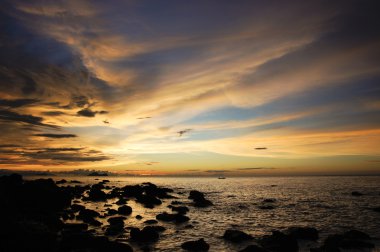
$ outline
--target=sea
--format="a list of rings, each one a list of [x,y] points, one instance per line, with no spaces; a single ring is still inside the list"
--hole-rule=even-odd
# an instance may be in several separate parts
[[[380,252],[380,213],[370,209],[380,206],[380,176],[319,176],[297,177],[229,177],[222,179],[215,177],[132,177],[110,176],[104,177],[80,176],[54,176],[53,179],[79,180],[84,184],[94,184],[104,179],[111,180],[107,185],[120,187],[150,182],[163,187],[168,187],[174,190],[172,195],[189,207],[190,211],[187,215],[191,220],[187,223],[178,225],[171,223],[160,222],[166,229],[161,235],[159,241],[150,245],[151,251],[181,251],[180,246],[183,242],[203,238],[210,244],[210,251],[239,251],[255,241],[238,244],[234,244],[221,238],[226,229],[238,229],[259,238],[270,233],[274,230],[285,230],[293,226],[313,227],[319,230],[320,238],[318,242],[300,242],[300,251],[309,251],[310,247],[318,247],[328,235],[341,233],[353,229],[359,230],[369,234],[372,238],[377,248],[370,250],[358,250]],[[144,220],[154,219],[157,214],[165,211],[172,212],[167,206],[171,203],[172,199],[165,199],[163,204],[152,209],[146,208],[130,199],[127,203],[133,210],[132,215],[128,216],[125,222],[126,232],[112,239],[128,243],[137,251],[142,251],[141,245],[130,243],[128,227],[145,227]],[[198,190],[205,193],[206,198],[212,201],[214,205],[206,208],[195,208],[187,198],[191,190]],[[118,209],[114,203],[117,199],[106,202],[82,202],[86,207],[102,213],[106,212],[104,204],[112,204],[112,208]],[[101,227],[91,227],[96,234],[103,235],[108,222],[104,219],[98,219],[105,224]],[[264,199],[273,199],[274,203],[269,203],[274,209],[261,209]],[[359,191],[363,196],[353,196],[352,191]],[[135,215],[141,215],[143,219],[137,220]],[[37,178],[29,176],[24,179],[32,179]]]

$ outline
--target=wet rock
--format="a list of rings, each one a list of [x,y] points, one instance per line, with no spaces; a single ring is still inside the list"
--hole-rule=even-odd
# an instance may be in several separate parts
[[[144,221],[145,224],[149,224],[149,225],[153,224],[157,224],[159,222],[156,220],[150,219],[152,220],[148,220]]]
[[[195,190],[191,191],[190,190],[190,194],[188,198],[193,200],[194,202],[194,206],[197,207],[207,207],[213,205],[212,202],[206,199],[205,198],[203,193]]]
[[[59,184],[63,184],[68,182],[64,179],[62,179],[57,181],[56,182],[57,186]]]
[[[144,205],[144,207],[149,208],[154,208],[154,206],[163,204],[162,203],[162,201],[154,196],[150,195],[147,195],[143,194],[145,195],[140,195],[136,197],[136,201]]]
[[[351,230],[349,231],[348,231],[343,234],[344,238],[348,239],[365,240],[369,240],[372,238],[369,235],[363,232],[356,230]]]
[[[364,249],[373,248],[374,246],[375,245],[369,242],[370,236],[360,231],[355,230],[351,230],[351,231],[346,232],[343,234],[339,234],[329,235],[324,242],[324,244],[319,248],[315,248],[311,251],[316,252],[321,252],[326,251],[331,252],[340,251],[340,248],[347,249]]]
[[[276,208],[272,205],[262,205],[258,207],[259,209],[266,210],[272,210]]]
[[[138,220],[140,220],[144,218],[140,215],[136,215],[135,218]]]
[[[318,230],[314,228],[308,227],[291,227],[285,232],[289,235],[297,239],[310,240],[314,240],[312,241],[318,240],[319,236],[318,234]]]
[[[126,199],[120,198],[122,199],[120,199],[114,203],[118,204],[116,205],[123,205],[127,203]]]
[[[173,201],[172,200],[171,205],[180,205],[184,203],[180,201],[179,201]]]
[[[112,217],[107,220],[108,223],[113,226],[117,225],[122,226],[124,226],[124,223],[125,217],[120,217],[120,216],[118,217]]]
[[[376,212],[380,212],[380,207],[373,207],[375,208],[372,208],[370,209]]]
[[[132,228],[130,232],[130,236],[133,241],[142,242],[154,242],[158,240],[159,238],[159,234],[157,230],[154,227],[150,226],[146,226],[141,230],[138,228]]]
[[[159,220],[167,222],[181,223],[186,222],[190,220],[187,216],[179,214],[170,214],[166,212],[156,215],[156,219]]]
[[[71,208],[73,212],[78,212],[85,209],[85,206],[77,204],[73,204],[72,203]]]
[[[290,236],[278,231],[275,231],[270,235],[265,236],[259,240],[259,244],[265,249],[270,250],[268,251],[285,252],[297,252],[299,248],[298,249],[298,244],[296,239],[294,237]]]
[[[239,251],[240,252],[267,252],[269,251],[265,249],[256,245],[250,245],[245,248]]]
[[[107,196],[106,194],[102,189],[101,185],[97,184],[96,184],[92,186],[90,192],[89,190],[89,195],[87,199],[86,197],[86,200],[95,201],[105,201],[107,200]]]
[[[93,210],[87,209],[82,209],[81,211],[80,209],[78,216],[77,214],[77,219],[79,219],[86,223],[97,226],[98,224],[95,219],[95,217],[97,217],[101,215],[97,212]]]
[[[252,236],[245,233],[245,232],[237,230],[229,229],[227,230],[226,230],[223,236],[223,238],[232,242],[238,243],[243,241],[252,239]]]
[[[265,199],[261,202],[266,203],[275,203],[276,201],[276,199],[268,198],[269,199]]]
[[[82,232],[87,230],[88,228],[88,224],[82,223],[68,223],[64,224],[63,228],[65,231],[74,232]]]
[[[181,246],[182,249],[190,251],[208,251],[210,247],[209,244],[206,243],[203,238],[195,241],[192,241],[184,242]]]
[[[76,180],[71,180],[70,183],[76,184],[80,184],[83,182]]]
[[[186,214],[189,210],[189,208],[184,206],[178,206],[180,207],[172,206],[171,209],[173,212],[177,212],[177,213],[182,215]]]
[[[84,232],[83,234],[78,234],[74,235],[64,236],[60,247],[60,251],[102,251],[123,252],[133,252],[133,249],[129,245],[122,243],[111,241],[105,236],[93,236]]]
[[[125,205],[118,208],[118,213],[122,215],[130,215],[132,212],[132,208],[129,206]]]
[[[115,215],[119,213],[118,210],[112,209],[108,209],[108,215]]]
[[[356,191],[354,191],[350,194],[353,196],[363,196],[364,194],[360,192]]]

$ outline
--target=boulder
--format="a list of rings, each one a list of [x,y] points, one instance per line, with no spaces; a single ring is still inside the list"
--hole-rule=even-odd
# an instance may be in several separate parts
[[[238,243],[243,241],[252,239],[252,236],[242,231],[230,229],[229,229],[227,230],[226,230],[223,236],[224,239],[233,242]]]
[[[291,227],[285,232],[289,235],[297,239],[308,240],[314,240],[312,241],[318,240],[319,236],[318,234],[318,230],[314,228],[308,227]]]
[[[256,245],[250,245],[245,248],[239,251],[240,252],[267,252],[269,251],[265,249]]]
[[[208,251],[210,247],[208,243],[205,242],[203,238],[195,241],[190,241],[184,242],[181,246],[182,249],[190,251]]]
[[[132,212],[132,208],[129,206],[125,205],[118,208],[118,213],[122,215],[130,215]]]
[[[154,242],[158,240],[159,238],[159,234],[157,230],[154,227],[150,226],[146,226],[141,230],[138,228],[132,228],[130,232],[130,236],[133,241],[142,242]]]
[[[166,212],[156,215],[156,219],[159,220],[167,222],[181,223],[186,222],[190,220],[190,218],[184,215],[178,214],[170,214]]]
[[[298,252],[298,243],[296,239],[294,237],[290,236],[278,231],[275,231],[270,235],[265,236],[259,240],[259,244],[265,249],[270,250],[268,251],[285,252]]]

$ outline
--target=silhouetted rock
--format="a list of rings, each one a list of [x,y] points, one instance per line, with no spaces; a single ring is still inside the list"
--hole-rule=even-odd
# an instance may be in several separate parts
[[[93,173],[89,173],[88,176],[107,176],[109,175],[105,172],[91,172]]]
[[[363,196],[364,194],[357,191],[354,191],[350,194],[353,196]]]
[[[182,215],[186,214],[189,210],[189,208],[184,206],[178,206],[180,207],[172,206],[171,209],[173,212],[177,212],[178,214],[182,214]]]
[[[64,179],[62,179],[57,181],[56,182],[57,186],[59,184],[63,184],[68,182]]]
[[[195,190],[191,190],[193,191],[190,191],[190,194],[188,198],[193,200],[194,202],[194,206],[197,207],[207,207],[213,205],[212,202],[206,199],[205,198],[203,193]]]
[[[136,201],[144,205],[144,207],[151,208],[152,208],[156,205],[161,205],[162,203],[162,201],[156,197],[152,195],[148,195],[144,194],[143,195],[139,195],[136,197]]]
[[[373,207],[375,208],[372,208],[370,209],[376,212],[380,212],[380,207]]]
[[[136,215],[135,218],[139,220],[143,219],[144,218],[140,215]]]
[[[192,241],[184,242],[181,246],[182,249],[190,251],[208,251],[210,247],[209,244],[206,243],[203,238],[195,241]]]
[[[269,251],[265,249],[256,245],[250,245],[245,248],[239,251],[240,252],[267,252]]]
[[[80,210],[78,215],[77,218],[78,219],[82,220],[83,222],[96,226],[100,225],[99,224],[99,222],[95,220],[95,217],[97,217],[101,215],[97,212],[93,210],[87,209],[83,209],[81,210]]]
[[[127,203],[127,200],[122,198],[115,202],[117,205],[123,205]]]
[[[298,250],[298,245],[297,241],[294,237],[290,236],[278,231],[275,231],[270,235],[265,236],[259,240],[259,244],[265,249],[270,250],[268,251],[285,252],[297,252]]]
[[[150,219],[152,220],[148,220],[144,221],[145,224],[149,224],[149,225],[153,224],[157,224],[159,222],[156,220]]]
[[[182,223],[187,221],[190,220],[187,216],[179,214],[170,214],[166,212],[156,215],[156,219],[159,220],[167,222]]]
[[[64,223],[63,229],[67,231],[74,232],[82,232],[87,230],[88,228],[88,224],[82,223],[66,223],[65,225]]]
[[[118,208],[118,213],[122,215],[130,215],[132,212],[132,208],[129,206],[125,205]]]
[[[115,215],[119,213],[118,210],[112,209],[108,209],[108,215]]]
[[[130,232],[130,236],[133,241],[142,242],[154,242],[158,240],[159,238],[159,234],[157,230],[154,227],[150,226],[146,226],[141,230],[138,228],[132,228]]]
[[[266,210],[272,210],[276,208],[272,205],[262,205],[258,207],[259,209]]]
[[[293,237],[297,239],[310,240],[318,240],[319,236],[318,234],[318,230],[314,228],[308,227],[291,227],[285,232],[288,234]]]
[[[102,188],[100,184],[97,184],[92,186],[89,192],[89,195],[87,199],[86,197],[86,200],[95,201],[105,201],[107,200],[107,196],[105,192],[101,190],[103,189]]]
[[[83,183],[82,182],[77,180],[71,180],[70,183],[79,184]]]
[[[124,252],[132,252],[133,250],[129,245],[113,241],[109,241],[107,237],[103,236],[95,236],[85,233],[80,234],[72,235],[63,237],[60,248],[60,251],[101,251]]]
[[[80,210],[84,210],[85,208],[85,206],[77,204],[72,204],[71,207],[72,211],[75,212],[79,212]]]
[[[323,245],[319,248],[315,248],[310,251],[316,252],[331,251],[340,251],[340,248],[347,249],[360,249],[373,248],[374,246],[375,245],[367,241],[370,239],[370,236],[360,231],[355,230],[351,230],[351,231],[346,232],[343,234],[339,234],[329,235],[325,240]]]
[[[276,199],[268,198],[269,199],[265,199],[261,202],[266,203],[275,203],[276,201]]]
[[[223,236],[223,238],[232,242],[241,242],[243,241],[252,239],[252,236],[245,233],[245,232],[237,230],[229,229],[227,230],[226,230]]]

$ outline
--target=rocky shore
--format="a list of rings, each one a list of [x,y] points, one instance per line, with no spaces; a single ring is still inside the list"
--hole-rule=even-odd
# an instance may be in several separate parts
[[[135,247],[140,251],[152,251],[152,244],[162,239],[162,234],[167,231],[163,224],[176,225],[185,225],[185,228],[192,228],[188,214],[195,208],[208,208],[212,210],[213,204],[204,193],[194,190],[188,192],[180,198],[174,194],[173,189],[157,186],[151,183],[146,183],[135,185],[126,185],[122,187],[108,186],[109,180],[103,180],[91,185],[86,185],[77,181],[55,180],[49,179],[25,180],[18,174],[0,177],[0,251],[4,252],[19,251],[55,251],[59,252],[74,251],[96,252],[101,251],[133,251]],[[248,246],[240,251],[253,251],[294,252],[299,251],[299,241],[316,241],[320,240],[318,230],[312,227],[292,227],[284,230],[275,230],[272,234],[260,237],[256,237],[241,230],[233,229],[221,230],[220,237],[221,241],[232,243],[240,243],[249,242]],[[328,252],[343,251],[347,249],[373,249],[374,245],[369,235],[357,230],[352,230],[342,233],[328,236],[324,241],[320,241],[318,246],[309,248],[311,252]],[[136,219],[141,220],[143,227],[137,227],[129,225],[129,219],[135,210],[128,204],[131,200],[144,208],[152,209],[162,205],[166,206],[168,210],[157,214],[154,219],[143,219],[147,216],[135,215]],[[177,251],[214,251],[212,247],[207,241],[207,237],[196,239],[190,237],[177,245]],[[269,211],[275,207],[276,199],[265,199],[260,210]],[[94,202],[101,203],[104,207],[101,211],[88,208],[88,205]],[[99,228],[105,232],[101,234],[94,232],[94,227]]]

